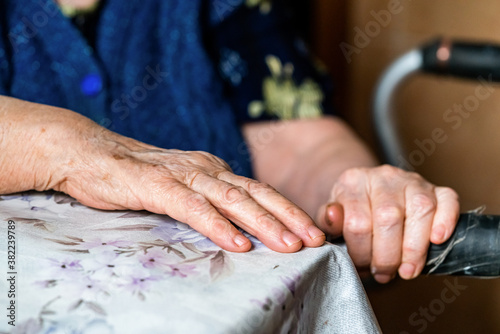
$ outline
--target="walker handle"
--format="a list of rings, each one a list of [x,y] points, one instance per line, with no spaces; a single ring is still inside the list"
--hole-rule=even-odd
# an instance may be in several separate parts
[[[424,72],[451,76],[468,79],[477,79],[482,78],[491,81],[500,82],[500,46],[489,43],[469,42],[453,41],[446,38],[440,38],[426,45],[422,48],[423,58],[423,65],[422,69]]]
[[[428,252],[427,263],[423,271],[424,274],[458,275],[463,276],[488,277],[500,277],[500,216],[496,215],[483,215],[475,212],[461,214],[455,230],[451,237],[444,243],[440,245],[431,244]]]

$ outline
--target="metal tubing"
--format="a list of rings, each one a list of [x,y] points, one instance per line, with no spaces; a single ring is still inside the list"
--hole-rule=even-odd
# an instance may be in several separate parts
[[[402,156],[402,151],[394,122],[392,103],[393,97],[399,85],[416,72],[420,71],[423,66],[423,55],[421,49],[415,49],[408,52],[395,61],[383,74],[377,86],[374,98],[374,115],[375,127],[382,144],[385,156],[388,162],[396,167],[398,163],[398,157]]]

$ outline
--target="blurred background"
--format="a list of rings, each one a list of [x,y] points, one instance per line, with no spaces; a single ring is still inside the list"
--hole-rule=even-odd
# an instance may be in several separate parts
[[[340,113],[372,148],[380,152],[372,125],[371,104],[375,84],[384,69],[400,55],[437,37],[442,36],[465,40],[494,42],[500,44],[500,1],[484,0],[477,2],[462,0],[355,0],[311,0],[307,1],[291,1],[301,14],[297,23],[317,56],[326,64],[336,83],[336,104]],[[420,74],[401,87],[394,105],[397,115],[401,138],[406,154],[418,149],[414,142],[430,138],[434,129],[441,128],[448,139],[436,145],[435,151],[428,155],[416,170],[433,183],[454,187],[461,197],[462,212],[486,205],[486,212],[500,214],[500,140],[500,85],[491,85],[489,95],[453,123],[444,121],[445,115],[460,116],[453,108],[463,106],[467,98],[474,95],[480,83]],[[367,284],[366,288],[376,314],[384,333],[500,333],[500,280],[457,279],[453,277],[422,277],[410,282],[398,280],[387,285]],[[380,30],[374,29],[368,39],[361,43],[357,34],[367,28],[367,24],[374,28],[378,23]],[[389,19],[378,21],[379,13],[395,8]]]

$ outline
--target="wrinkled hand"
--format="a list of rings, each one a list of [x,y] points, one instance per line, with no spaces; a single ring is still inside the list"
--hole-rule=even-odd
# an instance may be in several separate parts
[[[208,153],[159,149],[102,129],[85,141],[87,145],[72,145],[79,149],[65,166],[67,170],[57,189],[67,193],[86,205],[105,210],[129,209],[136,210],[146,210],[161,214],[166,214],[189,225],[226,250],[238,252],[248,251],[251,247],[251,243],[230,221],[256,237],[271,249],[280,252],[296,252],[303,246],[314,247],[322,245],[325,239],[324,233],[316,227],[313,221],[308,215],[269,186],[250,179],[234,175],[224,161]]]
[[[376,280],[383,284],[390,281],[398,271],[401,277],[407,279],[415,278],[424,268],[429,242],[439,244],[447,240],[452,233],[458,219],[459,211],[458,195],[452,189],[434,186],[415,173],[407,172],[388,165],[374,168],[356,168],[345,171],[340,177],[332,189],[329,201],[318,212],[317,221],[323,230],[334,235],[343,235],[350,255],[358,268],[369,267]]]

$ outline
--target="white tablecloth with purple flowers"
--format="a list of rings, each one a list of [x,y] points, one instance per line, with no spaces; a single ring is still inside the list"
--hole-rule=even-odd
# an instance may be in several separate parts
[[[105,212],[88,208],[59,193],[29,193],[0,197],[0,285],[0,333],[142,334],[171,333],[378,333],[379,329],[356,272],[344,249],[330,244],[314,249],[304,249],[294,254],[282,254],[271,251],[253,238],[254,247],[249,253],[237,254],[224,251],[191,228],[168,217],[142,212]]]

